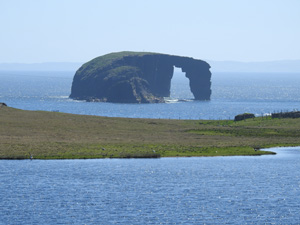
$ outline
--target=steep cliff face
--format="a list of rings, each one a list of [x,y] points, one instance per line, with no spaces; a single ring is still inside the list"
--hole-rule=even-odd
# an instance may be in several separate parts
[[[73,80],[72,88],[70,98],[81,100],[96,101],[102,101],[126,103],[147,103],[164,102],[163,97],[170,97],[170,87],[174,69],[174,66],[180,68],[186,73],[186,77],[190,79],[190,88],[196,100],[209,100],[211,93],[211,74],[209,70],[210,66],[204,61],[191,58],[154,53],[126,52],[114,53],[96,58],[84,64],[76,73]]]

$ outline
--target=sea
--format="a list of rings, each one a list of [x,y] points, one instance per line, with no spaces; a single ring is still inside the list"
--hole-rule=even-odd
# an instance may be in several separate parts
[[[76,160],[0,160],[0,224],[103,224],[107,225],[112,224],[300,224],[300,148],[296,148],[275,148],[270,150],[277,152],[277,155],[259,156],[163,158],[157,159],[98,159]]]
[[[233,119],[235,115],[246,112],[253,113],[258,116],[266,115],[275,112],[300,110],[300,73],[212,73],[212,93],[210,101],[194,101],[189,86],[189,80],[178,69],[174,74],[171,85],[171,96],[167,99],[167,103],[155,104],[122,104],[98,102],[89,102],[72,100],[68,96],[70,95],[72,82],[75,71],[66,72],[50,71],[37,72],[19,71],[0,71],[0,102],[5,102],[8,106],[28,110],[35,110],[56,111],[68,113],[114,117],[147,118],[170,119]]]
[[[176,157],[153,159],[98,159],[76,160],[0,160],[0,224],[147,224],[300,224],[300,147],[271,148],[277,155],[255,156],[202,157]],[[74,72],[55,72],[1,71],[0,76],[0,102],[5,102],[8,106],[28,110],[43,110],[78,114],[117,117],[171,119],[232,119],[236,114],[250,112],[260,116],[274,112],[298,110],[300,98],[300,74],[292,73],[212,73],[212,92],[211,101],[194,101],[188,86],[188,80],[179,71],[175,72],[172,82],[171,97],[167,99],[167,103],[157,104],[122,104],[76,101],[69,98]]]

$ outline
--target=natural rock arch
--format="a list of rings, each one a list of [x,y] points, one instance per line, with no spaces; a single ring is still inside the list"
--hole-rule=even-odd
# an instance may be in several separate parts
[[[190,88],[196,100],[210,100],[211,90],[211,75],[209,64],[204,61],[191,58],[164,54],[152,53],[130,52],[121,52],[117,53],[113,53],[96,58],[84,64],[76,73],[73,80],[71,93],[70,97],[74,99],[93,101],[102,101],[126,103],[143,103],[164,102],[163,97],[170,97],[170,90],[171,80],[173,76],[174,66],[182,69],[185,73],[190,82]]]

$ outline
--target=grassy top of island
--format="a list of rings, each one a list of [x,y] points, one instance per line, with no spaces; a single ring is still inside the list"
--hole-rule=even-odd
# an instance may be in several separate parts
[[[106,117],[79,115],[56,112],[36,111],[28,111],[2,106],[0,110],[0,159],[28,159],[31,155],[36,159],[75,159],[98,158],[125,158],[199,156],[222,156],[275,154],[268,151],[256,151],[255,149],[278,146],[295,146],[300,145],[300,118],[278,118],[272,119],[271,117],[253,118],[240,121],[222,120],[183,120],[149,119],[114,118]]]
[[[144,52],[140,52],[122,51],[124,52],[119,52],[111,53],[101,56],[97,57],[86,63],[81,66],[80,70],[87,70],[92,71],[96,69],[100,71],[106,68],[110,68],[116,61],[120,60],[124,57],[129,56],[139,56],[141,57],[147,55],[155,55],[160,53]]]

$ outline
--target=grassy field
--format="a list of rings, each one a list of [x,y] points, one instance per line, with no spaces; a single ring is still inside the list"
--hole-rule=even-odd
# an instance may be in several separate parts
[[[35,159],[67,159],[90,158],[125,158],[187,156],[216,156],[272,154],[272,152],[264,151],[255,151],[254,148],[262,148],[276,146],[295,146],[300,145],[300,119],[273,119],[269,117],[250,119],[237,122],[226,120],[181,120],[147,119],[113,118],[106,117],[78,115],[55,112],[35,111],[27,111],[6,107],[0,107],[0,159],[28,159],[32,154]]]

